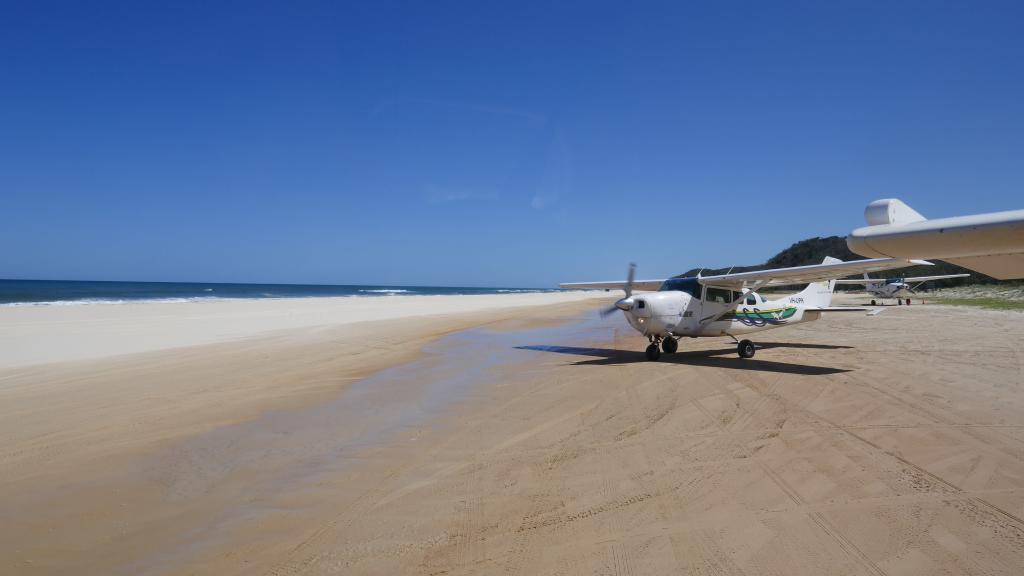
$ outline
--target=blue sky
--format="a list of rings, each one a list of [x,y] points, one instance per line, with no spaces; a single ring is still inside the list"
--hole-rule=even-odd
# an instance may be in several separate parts
[[[844,234],[862,223],[862,207],[875,198],[897,196],[930,218],[1024,207],[1024,5],[1014,2],[619,2],[18,2],[0,5],[0,277],[17,278],[530,286],[621,277],[632,260],[643,277],[667,276],[694,267],[757,263],[806,236]]]

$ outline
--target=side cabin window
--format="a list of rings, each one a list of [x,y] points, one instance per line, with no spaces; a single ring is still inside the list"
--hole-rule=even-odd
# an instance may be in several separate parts
[[[717,303],[728,304],[734,301],[734,293],[729,290],[721,289],[719,288],[707,287],[705,291],[705,302],[712,303]]]
[[[746,305],[755,305],[757,304],[757,300],[755,294],[751,292],[747,294],[745,301]]]

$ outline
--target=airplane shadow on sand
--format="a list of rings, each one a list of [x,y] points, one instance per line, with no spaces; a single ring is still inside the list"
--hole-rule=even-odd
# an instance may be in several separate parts
[[[662,354],[658,362],[665,363],[743,370],[809,375],[824,375],[848,372],[848,369],[779,362],[769,360],[749,359],[742,359],[736,356],[736,349],[731,347],[726,349],[682,351],[671,354]],[[642,351],[546,345],[516,346],[517,349],[596,357],[594,359],[577,361],[574,365],[616,365],[645,362],[649,362]],[[851,346],[796,343],[774,343],[766,342],[756,344],[758,350],[774,348],[836,349],[851,349]]]

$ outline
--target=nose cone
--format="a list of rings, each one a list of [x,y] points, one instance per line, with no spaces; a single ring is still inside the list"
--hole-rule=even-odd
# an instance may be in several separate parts
[[[627,297],[619,300],[615,302],[615,306],[621,310],[628,311],[632,309],[634,305],[634,301],[632,297]]]

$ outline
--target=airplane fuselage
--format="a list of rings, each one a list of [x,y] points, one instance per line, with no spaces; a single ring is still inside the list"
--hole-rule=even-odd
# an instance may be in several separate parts
[[[682,290],[663,290],[656,292],[637,294],[629,298],[632,302],[629,310],[625,310],[626,319],[632,327],[645,336],[656,338],[668,336],[702,337],[733,336],[781,327],[819,319],[822,312],[808,309],[804,302],[804,293],[796,294],[781,299],[769,300],[754,292],[748,292],[740,298],[740,294],[727,290],[701,286],[695,282],[690,285],[681,285]],[[739,303],[732,304],[739,297]]]
[[[880,298],[908,298],[914,295],[906,282],[894,282],[870,284],[864,287],[867,293]]]

